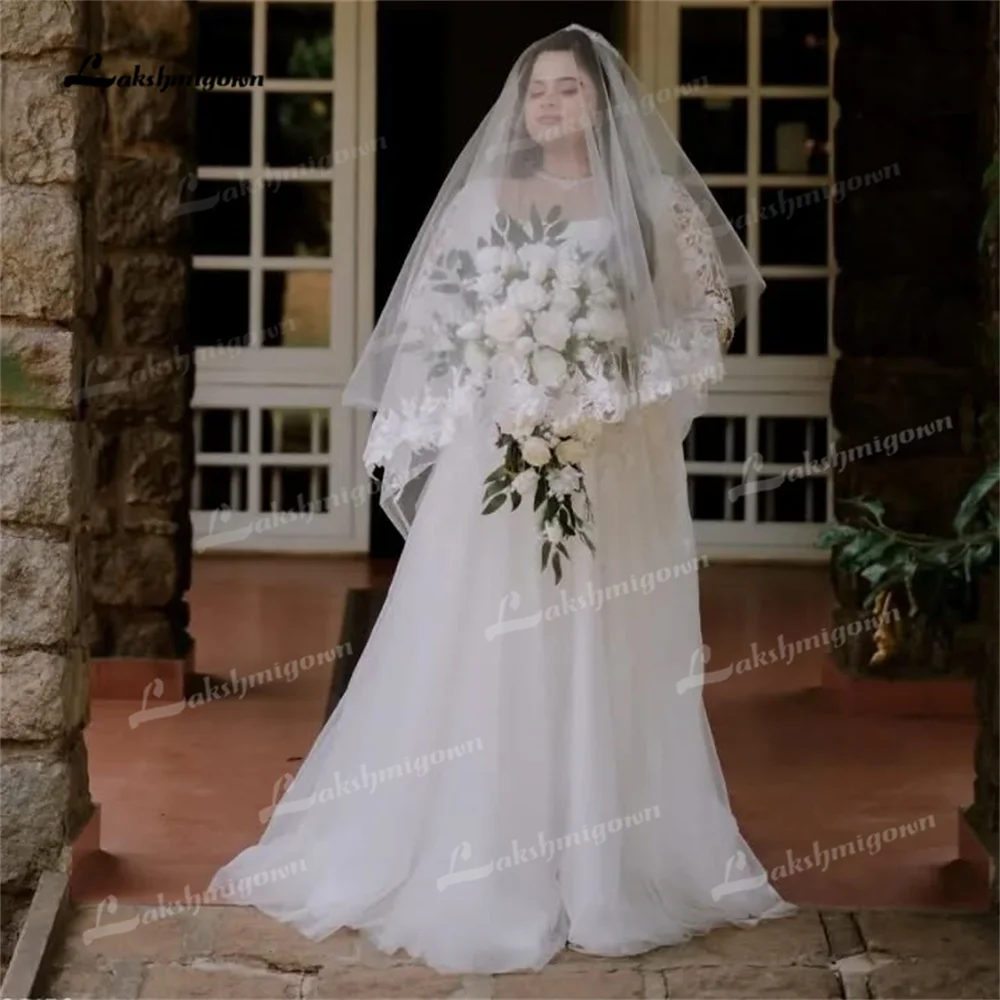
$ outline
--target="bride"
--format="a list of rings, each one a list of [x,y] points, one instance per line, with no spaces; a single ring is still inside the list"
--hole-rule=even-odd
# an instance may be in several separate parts
[[[250,904],[318,940],[343,927],[359,928],[386,952],[402,948],[441,971],[494,972],[541,967],[565,946],[600,955],[631,955],[729,923],[746,925],[791,912],[742,837],[732,813],[702,703],[698,577],[681,442],[704,404],[746,299],[764,284],[736,235],[657,113],[650,113],[627,65],[603,37],[574,24],[534,44],[519,58],[498,100],[449,173],[347,389],[344,402],[377,410],[364,457],[367,466],[384,468],[381,504],[407,539],[388,597],[346,693],[271,816],[264,835],[216,874],[211,888],[233,903]]]

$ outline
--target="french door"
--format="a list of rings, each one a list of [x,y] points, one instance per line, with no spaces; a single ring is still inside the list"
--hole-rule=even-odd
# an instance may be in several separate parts
[[[833,361],[830,335],[835,267],[832,236],[832,136],[835,112],[831,84],[834,45],[828,0],[681,0],[630,4],[630,60],[760,268],[768,286],[737,331],[727,362],[727,378],[711,391],[709,413],[695,422],[685,446],[691,504],[699,548],[711,558],[826,560],[813,543],[831,511],[833,485],[813,464],[826,456],[830,441],[829,398]]]
[[[263,77],[261,84],[243,90],[200,90],[197,95],[197,183],[188,197],[195,242],[190,316],[197,346],[194,425],[196,458],[192,511],[195,551],[366,551],[369,498],[360,455],[370,415],[341,408],[340,393],[355,364],[362,330],[370,328],[374,166],[378,144],[374,131],[374,5],[326,0],[201,0],[197,3],[199,72]]]

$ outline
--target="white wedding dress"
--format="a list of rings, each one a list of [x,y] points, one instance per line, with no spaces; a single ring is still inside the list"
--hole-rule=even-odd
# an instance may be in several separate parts
[[[434,466],[388,596],[346,693],[281,801],[264,836],[216,874],[213,884],[226,902],[250,904],[318,939],[344,926],[364,930],[382,950],[405,949],[441,971],[492,972],[541,967],[566,945],[605,955],[633,954],[729,923],[747,924],[795,911],[773,890],[732,816],[698,685],[690,682],[701,648],[697,566],[685,486],[680,421],[668,400],[638,408],[622,423],[608,425],[583,466],[594,507],[595,557],[577,542],[559,588],[540,568],[537,529],[530,504],[482,515],[483,478],[498,464],[494,427],[486,421],[463,423]],[[569,234],[590,247],[607,237],[600,221],[571,222]]]

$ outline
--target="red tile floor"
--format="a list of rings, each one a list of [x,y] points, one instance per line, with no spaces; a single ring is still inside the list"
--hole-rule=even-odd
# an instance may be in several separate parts
[[[985,904],[985,888],[968,863],[957,860],[956,809],[972,800],[973,720],[853,716],[837,709],[820,683],[825,652],[813,649],[789,662],[764,665],[705,688],[706,701],[733,807],[744,834],[769,869],[840,845],[855,844],[855,854],[780,879],[779,891],[796,902],[827,906],[977,908]],[[95,701],[87,737],[93,798],[102,805],[101,852],[73,871],[73,894],[78,901],[98,901],[109,895],[135,902],[177,901],[204,889],[214,871],[263,832],[259,812],[272,803],[276,786],[308,750],[321,723],[330,681],[329,665],[303,673],[295,682],[279,680],[236,696],[188,707],[174,716],[136,723],[139,702]],[[337,645],[346,590],[386,578],[386,569],[359,559],[228,558],[197,559],[190,598],[197,670],[225,676],[251,673]],[[832,598],[825,568],[712,566],[701,575],[704,630],[712,671],[748,656],[753,641],[763,650],[819,633],[829,625]],[[872,835],[923,819],[925,829],[883,845],[877,854],[856,849]]]

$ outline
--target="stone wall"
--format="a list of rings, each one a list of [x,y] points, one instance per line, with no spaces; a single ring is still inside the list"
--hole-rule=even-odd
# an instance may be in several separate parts
[[[993,138],[984,134],[981,111],[987,65],[988,2],[861,3],[839,0],[832,5],[837,48],[833,90],[841,112],[835,132],[837,178],[850,192],[834,208],[836,256],[840,270],[834,306],[834,339],[839,352],[832,388],[832,414],[842,450],[949,417],[951,428],[901,447],[893,457],[878,454],[850,463],[834,477],[837,499],[869,493],[885,501],[888,522],[907,530],[946,534],[962,496],[985,467],[985,449],[980,416],[997,389],[982,373],[982,298],[977,240],[982,217],[981,174],[991,154]],[[907,631],[900,654],[887,660],[883,669],[894,676],[977,671],[983,660],[982,632],[972,622],[951,641],[924,620]],[[860,616],[857,581],[834,571],[840,621]],[[873,650],[868,634],[850,641],[839,653],[843,668],[866,673]],[[898,176],[851,192],[849,178],[897,164]]]
[[[193,92],[188,88],[113,87],[103,92],[105,107],[101,176],[96,199],[96,236],[100,247],[98,343],[85,373],[88,418],[95,435],[95,500],[90,521],[94,537],[93,610],[87,632],[94,656],[183,658],[189,649],[187,592],[191,574],[190,489],[194,457],[190,405],[194,382],[193,358],[185,312],[189,264],[188,217],[176,210],[192,170]],[[106,0],[102,3],[101,72],[132,77],[136,64],[145,75],[190,63],[193,13],[187,0],[159,0],[155,3]]]
[[[98,180],[99,99],[94,90],[62,87],[63,76],[76,70],[83,52],[92,50],[100,22],[98,6],[78,0],[5,0],[0,6],[0,166],[2,213],[0,324],[5,354],[14,357],[34,388],[29,392],[4,393],[0,413],[3,441],[0,492],[2,555],[0,566],[0,662],[3,687],[0,736],[3,757],[0,779],[4,816],[1,863],[4,959],[40,871],[68,863],[65,846],[91,815],[83,730],[87,716],[87,651],[81,627],[87,615],[91,573],[84,519],[91,497],[88,438],[78,392],[96,312],[93,190]]]

